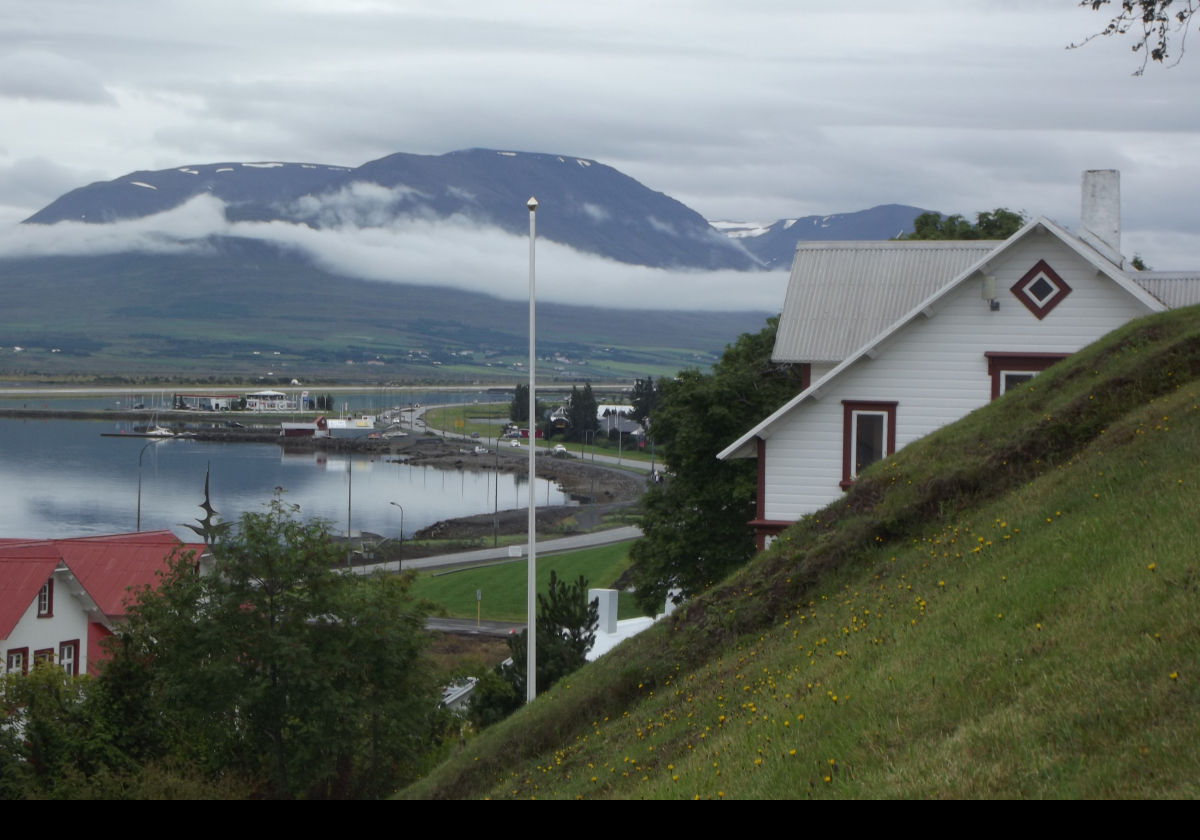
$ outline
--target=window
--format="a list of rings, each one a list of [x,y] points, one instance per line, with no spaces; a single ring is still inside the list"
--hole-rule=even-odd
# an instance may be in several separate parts
[[[881,460],[895,451],[895,432],[896,402],[869,402],[843,401],[844,413],[842,489],[850,487],[860,471],[876,461]]]
[[[46,665],[53,665],[54,661],[54,651],[50,648],[45,649],[40,649],[35,651],[33,657],[33,663],[35,667]]]
[[[72,676],[78,675],[79,639],[61,643],[59,650],[59,664],[62,669],[67,675]]]
[[[1067,354],[1044,353],[1032,353],[1020,354],[996,352],[988,352],[984,354],[988,361],[989,376],[991,377],[991,399],[995,399],[1009,390],[1031,380],[1033,376],[1065,358]]]
[[[52,617],[53,613],[53,578],[49,578],[38,593],[38,618],[43,618]]]
[[[18,673],[25,674],[27,671],[28,657],[28,648],[17,648],[7,650],[6,663],[6,669],[7,673]]]

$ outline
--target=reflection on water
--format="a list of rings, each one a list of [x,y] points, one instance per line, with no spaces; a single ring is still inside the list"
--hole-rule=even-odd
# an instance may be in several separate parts
[[[144,438],[102,438],[100,433],[118,430],[113,422],[0,420],[0,537],[60,537],[132,531],[137,519],[139,456],[141,460],[141,529],[170,529],[182,537],[195,537],[180,524],[200,518],[206,466],[211,468],[211,501],[223,520],[236,519],[242,512],[260,510],[278,486],[285,489],[284,500],[300,507],[301,516],[329,519],[338,534],[350,527],[354,534],[364,530],[389,536],[399,535],[401,514],[391,501],[402,506],[406,535],[441,519],[525,506],[528,494],[523,476],[465,471],[448,471],[389,462],[388,457],[315,452],[285,453],[275,444],[205,443],[187,440],[148,441]],[[538,479],[537,504],[566,504],[563,493],[546,482]]]

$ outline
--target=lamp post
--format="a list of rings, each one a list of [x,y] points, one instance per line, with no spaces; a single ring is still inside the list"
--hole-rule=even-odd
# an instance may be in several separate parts
[[[144,453],[146,449],[161,441],[153,440],[144,445],[139,453],[138,464],[138,479],[137,502],[136,525],[136,532],[140,532],[141,499],[142,493],[142,466]]]
[[[537,199],[531,196],[527,203],[530,230],[529,239],[529,374],[528,413],[529,435],[528,478],[528,556],[527,579],[527,691],[526,702],[530,703],[536,698],[536,617],[535,612],[536,590],[536,504],[535,493],[536,423],[535,370],[536,352],[535,309],[535,273],[536,211],[538,204]]]
[[[395,501],[391,501],[390,504],[399,508],[401,516],[400,531],[400,536],[399,538],[401,558],[398,562],[398,570],[402,564],[402,556],[404,533],[404,507]]]

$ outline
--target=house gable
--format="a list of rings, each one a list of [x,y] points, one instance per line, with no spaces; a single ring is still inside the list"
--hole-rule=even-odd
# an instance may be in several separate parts
[[[913,308],[779,410],[719,454],[719,458],[755,457],[761,439],[766,457],[759,457],[760,485],[765,489],[758,516],[760,522],[792,521],[835,500],[847,482],[846,460],[855,413],[845,406],[894,404],[894,413],[874,422],[895,436],[893,451],[987,403],[992,397],[995,358],[1040,357],[1049,360],[1070,354],[1133,318],[1166,308],[1107,259],[1045,218],[1031,223]],[[1059,282],[1039,283],[1046,268]],[[1035,307],[1017,297],[1022,292],[1035,296]]]
[[[8,665],[10,651],[20,651],[23,670],[31,664],[36,651],[76,673],[95,672],[97,663],[104,657],[99,642],[112,633],[113,625],[124,618],[126,605],[136,591],[157,584],[159,573],[177,549],[203,550],[204,546],[185,546],[169,531],[151,532],[60,540],[0,540],[0,643],[5,657],[0,666]],[[38,594],[48,580],[52,582],[53,608],[49,611],[39,604]]]

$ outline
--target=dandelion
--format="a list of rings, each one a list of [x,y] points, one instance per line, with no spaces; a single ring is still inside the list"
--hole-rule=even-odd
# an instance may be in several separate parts
[[[1169,678],[1172,680],[1176,680],[1178,676],[1177,672],[1174,671],[1169,674]]]
[[[1156,568],[1156,564],[1152,562],[1147,566],[1148,571],[1154,572]]]

